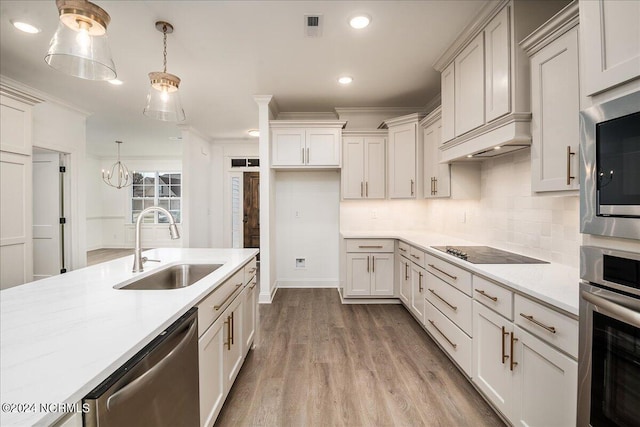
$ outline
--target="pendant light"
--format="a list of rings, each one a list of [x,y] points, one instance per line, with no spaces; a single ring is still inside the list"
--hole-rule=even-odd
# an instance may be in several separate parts
[[[117,161],[112,166],[109,171],[102,170],[102,178],[105,183],[110,186],[119,189],[132,185],[133,179],[127,167],[120,161],[120,146],[123,141],[114,141],[117,145]]]
[[[163,53],[164,63],[164,68],[162,72],[153,72],[149,73],[149,79],[151,84],[147,98],[147,104],[143,112],[147,116],[158,120],[174,122],[184,121],[186,117],[179,98],[178,90],[180,82],[180,78],[175,75],[166,72],[167,66],[167,34],[173,33],[173,26],[169,23],[163,21],[159,21],[154,24],[157,30],[163,33],[164,47]]]
[[[110,17],[108,13],[97,5],[85,0],[55,0],[59,13],[59,21],[57,30],[51,40],[49,49],[44,59],[47,64],[56,69],[72,76],[90,80],[107,80],[114,79],[117,75],[110,51],[107,38],[107,27],[110,21]]]

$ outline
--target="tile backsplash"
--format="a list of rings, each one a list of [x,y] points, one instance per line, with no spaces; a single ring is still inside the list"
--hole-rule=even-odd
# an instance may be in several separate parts
[[[567,195],[539,195],[531,193],[531,176],[530,149],[520,151],[484,161],[481,168],[481,200],[452,200],[448,199],[420,200],[342,201],[340,209],[341,230],[413,230],[432,231],[458,237],[558,263],[578,267],[580,239],[579,226],[579,198],[577,194]]]

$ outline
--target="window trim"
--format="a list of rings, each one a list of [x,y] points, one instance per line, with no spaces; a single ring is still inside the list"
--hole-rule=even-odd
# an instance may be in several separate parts
[[[179,218],[175,220],[177,224],[182,224],[183,202],[183,187],[182,183],[183,175],[181,170],[137,170],[131,173],[150,174],[154,174],[154,189],[153,206],[159,206],[159,200],[165,200],[169,201],[174,200],[180,201]],[[166,175],[169,174],[180,174],[180,197],[160,197],[160,175]],[[130,188],[127,200],[128,218],[127,224],[136,224],[136,219],[134,217],[133,200],[139,200],[143,202],[143,210],[144,208],[144,200],[150,200],[150,198],[140,197],[134,197],[133,193],[134,185]],[[143,220],[142,225],[161,225],[166,223],[159,222],[159,212],[153,212],[153,221],[146,222]],[[173,211],[171,208],[167,210]]]

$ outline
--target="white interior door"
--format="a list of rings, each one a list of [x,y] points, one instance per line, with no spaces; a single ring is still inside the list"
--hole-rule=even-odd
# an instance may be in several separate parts
[[[59,170],[60,162],[60,155],[56,152],[46,153],[42,150],[33,153],[33,254],[34,258],[33,267],[33,279],[37,280],[42,278],[60,274],[61,266],[60,206],[60,174]]]

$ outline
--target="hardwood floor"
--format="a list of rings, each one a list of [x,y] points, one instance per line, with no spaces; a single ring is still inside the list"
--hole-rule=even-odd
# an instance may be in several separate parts
[[[259,341],[256,348],[250,352],[217,420],[216,426],[426,426],[500,426],[504,424],[466,379],[401,305],[342,305],[336,289],[279,289],[272,304],[259,306],[260,318]]]

